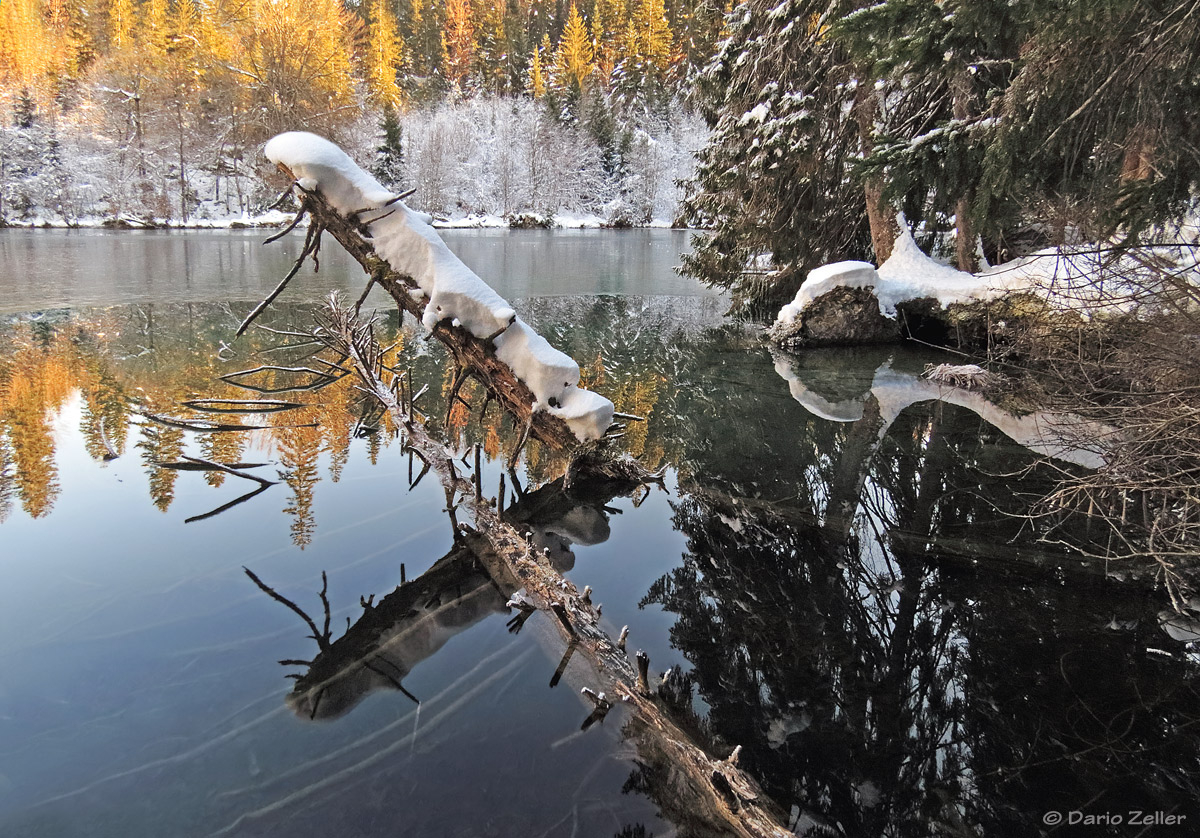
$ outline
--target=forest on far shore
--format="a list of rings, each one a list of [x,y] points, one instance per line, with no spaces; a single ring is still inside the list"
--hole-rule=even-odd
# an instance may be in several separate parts
[[[96,217],[186,223],[254,215],[271,202],[261,183],[260,143],[281,130],[310,129],[340,142],[389,186],[417,189],[414,204],[439,215],[495,215],[545,223],[558,214],[621,226],[674,221],[681,194],[676,182],[688,180],[708,130],[685,95],[716,47],[728,9],[699,0],[596,0],[578,5],[560,0],[171,0],[6,0],[0,10],[0,223],[69,224]]]

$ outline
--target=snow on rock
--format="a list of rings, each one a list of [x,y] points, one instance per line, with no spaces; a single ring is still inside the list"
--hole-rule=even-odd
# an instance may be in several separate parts
[[[615,406],[607,398],[577,388],[580,372],[577,364],[517,317],[511,306],[450,251],[423,214],[410,209],[362,169],[336,144],[309,132],[288,132],[271,139],[263,150],[270,161],[287,166],[305,190],[318,190],[334,208],[345,215],[357,212],[367,222],[375,250],[396,272],[412,277],[420,289],[411,289],[410,295],[419,300],[418,293],[429,298],[421,323],[430,331],[440,322],[449,321],[480,339],[493,337],[497,355],[535,395],[535,410],[548,410],[565,420],[580,441],[600,438],[611,423]]]
[[[936,299],[943,308],[951,304],[989,300],[1010,291],[1029,287],[1029,278],[1024,274],[993,269],[978,275],[963,272],[938,262],[921,252],[901,214],[899,220],[900,233],[895,242],[891,257],[876,269],[867,262],[845,261],[823,265],[810,272],[798,291],[794,300],[780,310],[777,321],[781,325],[794,324],[799,316],[814,300],[837,287],[872,288],[879,303],[881,315],[895,319],[897,305],[904,302],[926,298]]]
[[[817,298],[836,287],[875,288],[879,283],[879,277],[874,267],[868,263],[859,261],[842,261],[821,266],[810,272],[798,291],[794,300],[782,308],[777,319],[781,323],[793,323],[799,314]]]

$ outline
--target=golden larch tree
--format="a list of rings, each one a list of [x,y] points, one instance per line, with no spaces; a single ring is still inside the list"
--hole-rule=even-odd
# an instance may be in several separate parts
[[[366,81],[372,100],[380,106],[401,110],[404,100],[404,95],[396,76],[403,66],[404,44],[389,0],[372,0],[370,7],[370,21],[368,27],[368,48],[366,60]]]
[[[586,89],[589,80],[595,69],[593,49],[587,27],[574,2],[568,15],[568,20],[556,52],[553,75],[555,84],[561,89],[566,90],[574,89],[581,92]]]
[[[53,50],[47,30],[43,23],[39,0],[3,0],[0,4],[0,83],[12,88],[34,86],[46,70],[53,55]]]
[[[474,22],[470,0],[448,0],[445,4],[445,23],[442,37],[445,56],[445,76],[454,87],[462,88],[470,75],[475,64]]]

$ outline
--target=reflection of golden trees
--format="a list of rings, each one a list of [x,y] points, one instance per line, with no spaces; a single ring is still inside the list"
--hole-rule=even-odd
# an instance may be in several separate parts
[[[340,479],[342,470],[348,460],[352,429],[352,406],[360,397],[357,391],[353,390],[349,376],[322,391],[318,407],[315,411],[313,420],[320,424],[322,443],[330,456],[329,472],[331,480],[336,483]]]
[[[0,361],[0,435],[6,437],[4,461],[0,461],[0,480],[7,484],[1,494],[7,498],[0,500],[0,514],[4,515],[13,495],[17,494],[26,513],[35,518],[42,517],[49,512],[59,492],[52,427],[52,413],[60,408],[72,392],[72,378],[69,364],[63,356],[70,344],[42,333],[35,337],[31,331],[22,331],[15,336],[11,353]]]
[[[148,422],[142,426],[141,439],[135,444],[149,476],[149,492],[154,505],[165,513],[174,499],[175,484],[178,474],[176,470],[158,467],[157,463],[177,461],[184,451],[184,431],[178,428],[166,427]],[[169,410],[171,405],[156,395],[147,399],[147,408],[155,412],[164,408]]]
[[[229,464],[240,461],[247,442],[245,433],[237,433],[217,433],[201,435],[200,439],[201,457],[218,463]],[[226,475],[223,471],[205,471],[205,479],[210,486],[219,487],[224,483]]]
[[[316,484],[319,480],[318,463],[323,441],[321,427],[277,427],[273,432],[282,468],[281,476],[292,492],[291,504],[282,511],[294,517],[290,528],[293,542],[302,549],[311,542],[315,528],[313,505]],[[319,421],[320,406],[310,406],[282,414],[287,418],[279,420],[280,425],[298,425]]]
[[[228,337],[228,317],[220,308],[156,306],[130,306],[77,315],[65,324],[17,324],[0,335],[0,518],[19,501],[30,514],[45,515],[58,491],[50,418],[75,389],[80,394],[82,410],[80,430],[87,452],[98,461],[107,453],[102,436],[120,453],[133,446],[145,466],[150,494],[157,508],[165,510],[175,498],[175,480],[197,480],[156,464],[179,459],[190,444],[200,457],[224,463],[256,458],[247,449],[275,449],[292,495],[285,512],[294,517],[291,533],[301,547],[311,540],[315,526],[313,498],[323,452],[329,455],[328,475],[339,479],[357,435],[362,437],[369,461],[374,465],[399,432],[389,415],[380,415],[347,377],[319,390],[278,393],[272,397],[305,402],[306,408],[264,415],[212,415],[189,410],[179,403],[196,396],[244,400],[259,395],[219,380],[219,375],[260,364],[310,365],[301,352],[262,352],[288,340],[254,329],[237,343],[237,361],[219,361],[213,348]],[[670,391],[653,357],[627,357],[621,349],[591,355],[582,368],[583,383],[612,399],[619,410],[653,420],[630,423],[620,444],[653,468],[664,460],[663,423],[652,418]],[[490,460],[508,459],[523,430],[492,403],[481,420],[486,393],[472,380],[460,390],[465,403],[455,403],[443,432],[460,451],[479,443]],[[432,387],[419,404],[437,427],[444,421],[454,372],[449,362],[440,365],[411,340],[399,340],[384,356],[388,367],[414,371],[416,391],[427,381]],[[273,426],[268,431],[197,434],[140,419],[132,426],[129,418],[143,410],[188,421],[211,420]],[[565,466],[564,458],[533,443],[525,448],[528,477],[535,484],[556,478]],[[263,372],[249,381],[265,388],[294,386],[313,379],[307,374]],[[212,486],[230,487],[223,472],[209,471],[202,476]],[[381,325],[377,332],[384,343],[406,336]],[[305,312],[288,312],[288,322],[304,322]],[[284,427],[310,422],[320,425],[312,428]],[[136,446],[128,437],[135,426]]]
[[[581,368],[581,386],[593,389],[612,400],[618,412],[636,415],[645,418],[645,422],[633,421],[629,422],[622,440],[625,450],[642,460],[647,467],[653,469],[660,465],[665,455],[664,445],[660,439],[651,436],[651,419],[660,398],[662,385],[667,380],[653,368],[608,370],[602,354],[597,353],[593,361]]]

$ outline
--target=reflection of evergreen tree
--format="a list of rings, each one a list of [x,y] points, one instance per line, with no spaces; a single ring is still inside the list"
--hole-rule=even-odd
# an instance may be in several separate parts
[[[321,446],[320,429],[311,427],[289,427],[276,430],[283,479],[292,491],[292,499],[290,505],[284,508],[283,513],[293,516],[291,527],[293,542],[302,549],[310,543],[315,529],[315,517],[313,509],[315,486],[319,479],[318,463]],[[310,409],[289,413],[289,420],[298,424],[309,421],[315,413]]]
[[[1085,600],[1076,586],[1028,585],[955,569],[970,565],[925,549],[927,544],[1016,540],[1022,522],[997,517],[996,507],[1019,510],[1024,502],[1011,488],[978,484],[982,468],[1014,465],[1011,447],[997,445],[996,432],[971,415],[946,407],[909,408],[879,444],[859,445],[857,436],[874,438],[879,421],[868,405],[860,422],[817,447],[799,444],[786,462],[795,487],[783,504],[701,490],[675,504],[675,523],[689,538],[682,565],[652,585],[643,603],[657,603],[677,616],[671,639],[696,668],[691,673],[714,735],[743,746],[742,759],[775,799],[833,834],[876,836],[928,835],[931,823],[956,834],[1037,834],[1042,812],[1084,808],[1098,793],[1106,796],[1100,810],[1171,809],[1195,798],[1195,690],[1181,658],[1159,663],[1145,653],[1149,636],[1125,637],[1097,630],[1115,614],[1153,610],[1122,592],[1090,591]],[[724,488],[753,485],[752,471],[777,471],[780,465],[705,459],[702,473]],[[850,525],[821,527],[822,512],[850,493]]]
[[[13,481],[25,512],[35,519],[48,514],[60,490],[55,461],[55,445],[51,425],[52,413],[62,405],[73,389],[69,365],[60,357],[61,345],[52,324],[36,324],[18,338],[20,347],[7,362],[0,365],[0,432],[7,435],[14,469]]]
[[[124,452],[129,414],[127,401],[123,389],[109,365],[100,362],[97,356],[89,357],[80,353],[79,362],[85,375],[81,376],[83,407],[81,429],[88,453],[95,459],[103,459],[108,451],[102,441],[101,426],[102,421],[105,435],[118,453]]]
[[[183,452],[184,431],[177,428],[166,427],[148,422],[142,429],[141,438],[136,445],[140,453],[140,459],[146,467],[149,478],[149,492],[154,505],[161,511],[166,512],[174,498],[174,486],[179,473],[172,469],[159,467],[156,463],[177,461]]]
[[[241,458],[247,441],[245,433],[220,433],[200,435],[199,441],[202,457],[218,463],[231,463],[238,462]],[[205,480],[210,486],[217,487],[221,486],[225,481],[226,473],[219,471],[206,471]]]

